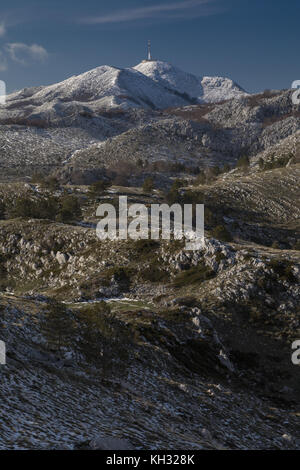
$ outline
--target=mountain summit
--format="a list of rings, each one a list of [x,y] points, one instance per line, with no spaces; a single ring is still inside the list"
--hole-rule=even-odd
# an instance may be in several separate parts
[[[237,84],[229,78],[219,77],[206,77],[208,76],[199,77],[183,71],[169,63],[161,61],[143,61],[134,68],[159,84],[169,91],[172,91],[184,97],[185,99],[193,101],[196,103],[215,102],[236,98],[246,95],[246,92]]]
[[[7,105],[1,112],[1,117],[12,109],[16,110],[18,100],[22,111],[29,106],[26,115],[35,114],[46,114],[50,112],[55,114],[71,102],[75,106],[88,106],[92,112],[105,108],[107,109],[119,107],[128,108],[163,109],[171,107],[177,107],[200,103],[222,101],[243,96],[245,94],[244,90],[231,80],[226,78],[212,77],[197,77],[182,70],[166,62],[152,60],[143,62],[135,67],[123,69],[111,66],[101,66],[77,76],[72,77],[59,83],[49,86],[26,89],[8,96]]]

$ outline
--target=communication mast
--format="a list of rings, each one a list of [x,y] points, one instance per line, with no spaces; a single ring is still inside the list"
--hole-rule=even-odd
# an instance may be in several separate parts
[[[152,41],[148,40],[148,59],[146,60],[151,61],[152,61],[151,48],[151,42]]]

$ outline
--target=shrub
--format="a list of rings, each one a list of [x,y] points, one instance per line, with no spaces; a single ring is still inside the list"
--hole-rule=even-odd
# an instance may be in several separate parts
[[[95,197],[100,196],[111,186],[111,182],[110,181],[101,179],[101,180],[98,181],[90,185],[89,190],[89,196],[91,197]]]
[[[169,274],[164,270],[158,267],[157,263],[153,262],[150,266],[141,271],[141,276],[144,281],[147,281],[155,283],[158,282],[162,282],[168,279],[169,278]]]
[[[293,245],[293,250],[295,250],[300,251],[300,240],[296,240],[298,241]]]
[[[117,186],[121,186],[128,187],[130,186],[130,180],[129,176],[121,174],[117,174],[114,178],[113,180],[113,184]]]
[[[98,281],[101,285],[108,287],[112,281],[118,284],[119,289],[123,291],[128,291],[130,287],[131,278],[133,271],[129,267],[115,266],[116,267],[109,268],[102,273],[101,273],[100,277]],[[90,281],[89,284],[90,286]]]
[[[81,208],[78,198],[72,195],[67,195],[69,196],[64,196],[61,201],[61,207],[57,216],[57,221],[62,222],[69,222],[74,220],[78,220],[81,216],[82,215]]]
[[[227,173],[231,171],[231,167],[230,165],[226,163],[226,165],[225,163],[222,169],[222,173]]]
[[[275,159],[275,156],[272,156],[270,161],[264,162],[263,168],[264,170],[268,170],[285,167],[288,163],[292,157],[292,155],[285,155]]]
[[[51,191],[55,191],[59,189],[61,187],[57,178],[53,176],[51,176],[47,178],[43,178],[41,182],[43,188],[47,189]]]
[[[202,170],[201,170],[198,175],[194,182],[194,185],[202,185],[206,183],[206,176],[204,171]]]
[[[179,191],[186,183],[185,181],[178,179],[176,179],[173,184],[170,190],[166,195],[165,197],[166,201],[169,205],[171,205],[175,203],[181,203],[182,201],[182,199],[180,191]]]
[[[281,246],[279,242],[278,241],[274,241],[272,244],[272,248],[277,249],[281,249]]]
[[[259,167],[262,171],[264,169],[265,163],[262,157],[260,157],[259,160],[258,165],[259,163]]]
[[[175,305],[193,308],[196,307],[200,307],[200,303],[198,299],[194,297],[190,296],[191,297],[187,297],[177,298],[174,302]]]
[[[137,253],[139,255],[145,255],[150,253],[151,254],[160,247],[160,242],[155,240],[149,240],[141,239],[134,242],[134,249]]]
[[[129,283],[131,274],[130,270],[123,267],[115,267],[113,270],[112,274],[114,279],[118,282],[121,283]]]
[[[244,169],[248,168],[250,164],[250,161],[248,156],[244,155],[239,158],[236,165],[237,168]]]
[[[6,206],[4,202],[5,201],[0,200],[0,220],[5,218],[6,210]]]
[[[222,225],[218,225],[213,229],[211,233],[212,237],[216,239],[224,242],[228,242],[232,241],[232,236],[225,226]]]
[[[283,262],[280,260],[276,259],[272,259],[270,263],[270,266],[273,270],[276,275],[278,275],[280,280],[283,281],[287,281],[293,283],[297,281],[293,273],[293,265],[289,262]]]
[[[58,211],[58,207],[57,200],[51,197],[47,198],[39,199],[32,199],[28,197],[20,197],[15,200],[13,205],[10,207],[9,212],[10,217],[14,218],[19,217],[29,218],[44,219],[54,219]]]
[[[44,183],[45,179],[45,176],[41,173],[37,173],[39,172],[35,173],[34,173],[31,178],[31,181],[33,184]]]
[[[182,272],[176,276],[173,282],[173,287],[182,287],[203,282],[204,281],[212,278],[216,275],[213,270],[203,264],[199,264],[198,266],[190,268],[189,270]]]
[[[149,177],[147,178],[146,178],[143,184],[142,190],[147,193],[152,193],[154,188],[154,183],[153,178]]]
[[[194,191],[188,190],[183,193],[181,197],[181,203],[186,204],[203,204],[205,199],[205,194],[202,192],[198,191]]]

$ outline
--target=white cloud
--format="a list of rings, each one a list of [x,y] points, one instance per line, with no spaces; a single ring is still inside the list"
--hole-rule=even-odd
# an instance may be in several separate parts
[[[191,17],[191,10],[194,18],[217,12],[214,10],[208,11],[207,6],[216,0],[185,0],[185,1],[169,3],[164,3],[151,6],[125,10],[119,10],[107,15],[96,17],[91,17],[81,20],[85,23],[92,24],[104,24],[126,22],[142,19],[157,18],[162,18],[166,19],[175,18],[180,18]]]
[[[0,25],[0,37],[1,37],[5,36],[6,32],[6,26],[4,22],[1,22]]]
[[[48,57],[48,53],[45,48],[37,44],[27,45],[23,43],[10,43],[6,45],[6,50],[12,60],[25,66],[30,60],[34,60],[43,61]]]

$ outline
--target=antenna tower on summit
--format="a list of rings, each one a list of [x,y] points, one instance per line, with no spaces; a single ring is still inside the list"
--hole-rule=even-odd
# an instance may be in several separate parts
[[[152,58],[151,45],[151,41],[149,40],[148,39],[147,55],[147,59],[143,60],[142,63],[152,62],[155,60]]]
[[[152,41],[148,40],[148,56],[147,60],[150,61],[152,61],[151,48],[151,42]]]

